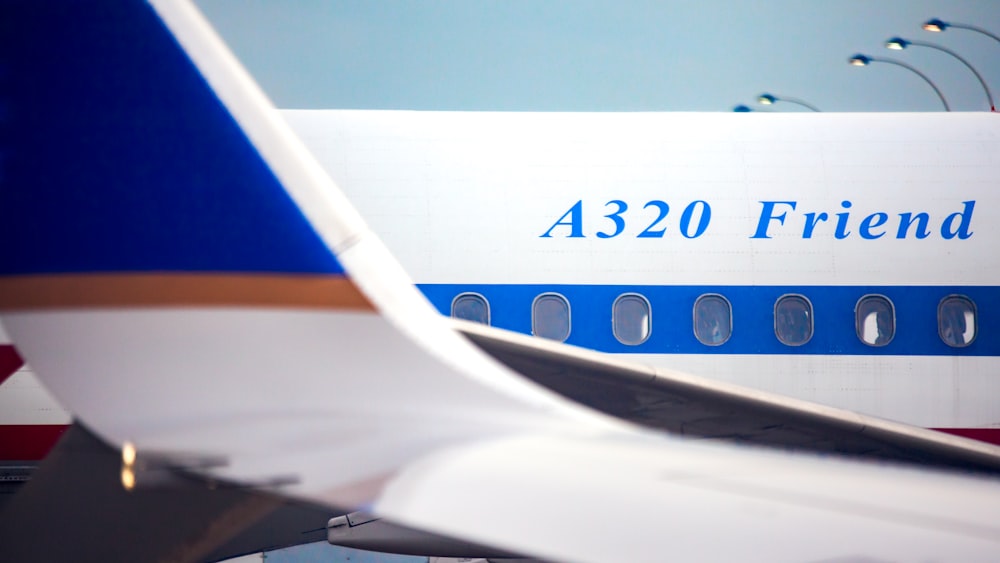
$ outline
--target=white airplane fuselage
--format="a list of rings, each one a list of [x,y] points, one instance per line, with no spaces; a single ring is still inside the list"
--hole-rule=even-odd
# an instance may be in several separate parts
[[[450,314],[457,296],[470,294],[487,303],[490,325],[531,334],[536,297],[553,293],[568,309],[567,343],[720,380],[925,427],[946,429],[1000,444],[1000,188],[1000,117],[988,114],[574,114],[291,110],[282,112],[428,298],[444,314]],[[70,419],[24,368],[0,388],[0,426],[56,428]],[[784,295],[808,306],[809,331],[783,343],[775,332],[784,321],[775,306]],[[729,327],[695,333],[706,319],[694,309],[701,296],[720,296],[729,307]],[[633,331],[613,325],[613,304],[623,294],[642,304]],[[881,319],[859,310],[863,298],[891,304]]]
[[[533,302],[549,292],[564,298],[569,310],[568,343],[683,371],[925,427],[963,430],[992,441],[1000,428],[1000,214],[1000,117],[989,114],[895,114],[753,115],[661,113],[572,114],[300,111],[284,114],[432,302],[448,315],[457,296],[472,292],[487,302],[492,325],[531,334]],[[799,296],[811,306],[812,337],[800,345],[786,345],[776,336],[776,302],[785,295]],[[695,302],[703,295],[721,295],[731,307],[731,333],[724,342],[696,336]],[[617,297],[638,294],[650,309],[646,323],[630,344],[616,337],[612,310]],[[876,317],[856,310],[867,295],[888,304],[892,327],[876,326]]]

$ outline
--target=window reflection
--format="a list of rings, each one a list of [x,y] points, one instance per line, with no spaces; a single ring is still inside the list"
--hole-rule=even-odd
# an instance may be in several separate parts
[[[457,296],[452,302],[451,315],[452,317],[489,325],[490,321],[489,305],[486,299],[481,295],[474,293],[464,293]]]
[[[813,308],[807,299],[799,295],[786,295],[779,298],[775,305],[775,335],[783,343],[790,346],[799,346],[805,344],[811,339],[813,332]]]
[[[625,345],[638,345],[642,343],[648,338],[651,331],[651,310],[648,300],[638,294],[623,294],[617,298],[613,305],[613,331],[616,338]]]
[[[558,341],[564,341],[568,338],[570,331],[570,309],[569,304],[563,296],[553,293],[547,293],[537,297],[532,306],[532,331],[534,335]]]
[[[716,294],[707,294],[699,297],[696,301],[694,307],[694,331],[697,339],[705,345],[714,346],[723,344],[730,338],[732,330],[732,312],[730,303],[723,296]]]
[[[858,337],[866,344],[873,346],[885,346],[893,339],[895,328],[894,307],[888,298],[878,295],[869,295],[861,298],[856,306],[856,329]]]
[[[977,322],[975,305],[968,297],[957,295],[953,295],[944,298],[940,303],[938,309],[938,321],[939,335],[944,343],[952,347],[964,347],[972,343],[976,336]]]

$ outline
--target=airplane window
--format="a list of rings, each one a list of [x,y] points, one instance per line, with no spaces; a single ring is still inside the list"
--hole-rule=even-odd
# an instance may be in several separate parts
[[[885,346],[893,339],[895,330],[895,320],[893,303],[887,298],[880,295],[868,295],[861,298],[858,302],[855,309],[856,319],[856,329],[858,337],[866,344],[873,346]]]
[[[534,335],[558,341],[565,341],[570,333],[570,305],[563,296],[553,293],[548,293],[537,296],[532,305],[532,331]]]
[[[716,294],[706,294],[699,297],[694,304],[694,332],[697,339],[702,343],[709,346],[717,346],[723,344],[730,338],[732,331],[732,310],[729,301],[723,296]]]
[[[775,333],[778,340],[789,346],[799,346],[808,342],[813,334],[813,311],[810,302],[804,297],[800,295],[784,295],[778,299],[775,305]]]
[[[489,305],[487,301],[482,295],[474,293],[464,293],[455,297],[452,303],[451,312],[452,317],[471,321],[487,325],[490,325],[490,318]]]
[[[639,294],[623,294],[616,299],[613,305],[613,328],[614,336],[622,343],[628,345],[638,345],[646,341],[651,331],[651,308],[647,299]]]
[[[941,300],[938,309],[938,324],[939,336],[946,345],[953,347],[965,347],[972,343],[976,336],[977,328],[977,321],[975,304],[968,298],[960,295],[950,295]]]

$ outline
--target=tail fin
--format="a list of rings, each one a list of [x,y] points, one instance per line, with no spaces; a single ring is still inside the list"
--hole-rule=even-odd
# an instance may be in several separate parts
[[[337,191],[324,184],[323,174],[272,109],[261,92],[188,5],[163,2],[157,4],[61,2],[56,8],[16,0],[5,15],[3,97],[5,138],[2,201],[6,221],[0,223],[2,240],[23,242],[4,248],[3,274],[110,272],[197,272],[343,274],[343,269],[331,251],[358,233],[363,225]],[[322,209],[318,217],[305,218],[304,208]]]
[[[370,486],[416,452],[414,444],[505,431],[560,412],[572,419],[583,415],[564,401],[513,376],[447,328],[191,4],[171,1],[43,5],[19,0],[3,6],[3,154],[0,239],[6,241],[0,261],[0,308],[5,326],[37,373],[63,404],[111,444],[134,443],[140,451],[177,452],[178,460],[225,459],[225,467],[211,467],[216,476],[247,483],[294,483],[293,491],[314,495],[321,491],[344,505],[366,501]],[[321,462],[278,463],[275,455],[315,457],[313,446],[333,440],[344,445]],[[461,425],[443,414],[445,407],[467,414]]]

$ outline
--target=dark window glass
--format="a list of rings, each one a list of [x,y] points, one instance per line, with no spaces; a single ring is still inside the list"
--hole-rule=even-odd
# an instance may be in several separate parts
[[[856,305],[856,330],[859,340],[871,346],[885,346],[894,338],[895,326],[894,308],[892,303],[888,298],[878,295],[869,295],[861,298]]]
[[[732,331],[732,313],[731,306],[727,299],[717,294],[707,294],[699,297],[696,301],[694,307],[694,331],[697,339],[705,345],[714,346],[723,344],[730,338]]]
[[[532,306],[532,331],[534,335],[558,341],[565,341],[570,333],[570,306],[566,299],[559,294],[547,293],[537,297]]]
[[[651,310],[648,300],[637,294],[623,294],[616,299],[613,305],[613,316],[612,320],[614,336],[622,343],[628,345],[638,345],[642,343],[649,337],[651,330]]]
[[[977,334],[977,318],[975,305],[968,297],[957,295],[951,295],[941,300],[938,309],[938,328],[940,337],[945,344],[952,347],[964,347],[972,343]]]
[[[464,293],[459,295],[453,300],[451,310],[451,316],[455,318],[467,320],[483,324],[490,325],[490,320],[489,305],[485,298],[481,295],[473,293]]]
[[[775,305],[775,335],[783,343],[790,346],[799,346],[805,344],[811,339],[813,332],[813,312],[811,304],[805,297],[798,295],[786,295],[779,298]]]

